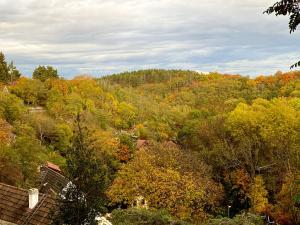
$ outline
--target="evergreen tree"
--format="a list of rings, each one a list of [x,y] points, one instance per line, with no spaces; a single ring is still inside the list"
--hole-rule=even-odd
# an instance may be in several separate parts
[[[42,81],[43,82],[47,80],[48,79],[55,79],[59,78],[57,70],[50,66],[39,66],[34,70],[33,75],[32,74],[33,79],[37,79]]]
[[[80,116],[77,116],[76,123],[76,127],[73,140],[71,147],[67,150],[66,157],[67,162],[66,165],[66,170],[67,176],[70,181],[68,185],[61,194],[59,204],[59,209],[55,224],[75,225],[85,225],[89,224],[93,225],[98,223],[94,219],[105,211],[106,199],[104,193],[108,183],[107,172],[106,166],[102,164],[96,156],[94,147],[89,138],[90,136],[89,131],[84,127],[82,127]]]
[[[21,74],[16,68],[17,67],[13,64],[13,60],[8,66],[9,80],[11,82],[12,82],[20,78]]]
[[[18,79],[21,75],[19,71],[16,68],[12,62],[8,65],[5,59],[4,53],[0,52],[0,82],[7,83],[12,82]]]
[[[8,80],[9,74],[9,70],[7,64],[5,60],[5,57],[3,53],[1,51],[0,54],[0,82],[6,83]]]

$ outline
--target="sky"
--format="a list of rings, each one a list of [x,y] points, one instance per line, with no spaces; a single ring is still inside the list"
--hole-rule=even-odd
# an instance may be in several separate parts
[[[57,68],[60,75],[69,78],[82,74],[89,74],[97,77],[114,73],[150,68],[196,70],[206,72],[214,71],[253,76],[274,74],[277,70],[288,71],[290,65],[300,59],[299,30],[290,35],[288,28],[288,18],[263,14],[264,10],[275,2],[274,0],[103,0],[0,0],[0,50],[5,54],[8,61],[13,60],[17,67],[24,75],[31,76],[33,70],[39,65],[51,65]]]

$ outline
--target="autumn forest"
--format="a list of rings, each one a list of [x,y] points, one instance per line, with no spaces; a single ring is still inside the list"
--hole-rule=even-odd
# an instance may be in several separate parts
[[[278,224],[285,225],[300,224],[300,71],[278,72],[271,76],[259,76],[252,78],[239,75],[225,74],[214,72],[207,74],[191,71],[154,69],[120,73],[99,78],[82,75],[69,80],[62,78],[57,70],[50,66],[38,66],[30,78],[22,76],[15,65],[6,61],[5,56],[1,52],[0,62],[0,182],[24,188],[34,187],[38,181],[38,166],[47,161],[60,166],[67,177],[84,193],[97,201],[89,206],[104,214],[111,213],[112,224],[205,224],[210,225],[221,224],[266,224],[266,215]],[[136,207],[136,202],[139,197],[143,199],[141,207]]]

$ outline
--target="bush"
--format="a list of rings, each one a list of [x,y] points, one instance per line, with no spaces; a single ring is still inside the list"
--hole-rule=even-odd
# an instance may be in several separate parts
[[[226,217],[226,218],[216,219],[212,219],[205,225],[221,225],[219,224],[226,225],[262,225],[264,224],[262,219],[258,216],[257,216],[253,214],[246,213],[238,215],[237,216],[231,219]]]
[[[171,225],[169,224],[176,225],[187,225],[189,224],[181,221],[178,221],[171,216],[167,211],[163,210],[149,210],[133,208],[132,208],[124,210],[119,209],[113,210],[110,221],[115,225]]]

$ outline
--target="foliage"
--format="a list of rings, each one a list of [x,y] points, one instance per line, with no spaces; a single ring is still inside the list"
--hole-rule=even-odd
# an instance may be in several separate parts
[[[107,177],[107,170],[106,165],[101,164],[100,160],[96,156],[93,146],[88,141],[89,133],[81,124],[80,116],[78,115],[77,119],[75,122],[75,132],[72,143],[66,154],[66,175],[70,182],[66,188],[62,193],[60,198],[59,211],[56,220],[56,224],[76,224],[80,225],[87,224],[97,224],[95,217],[106,211],[105,206],[106,199],[103,193],[108,182]]]
[[[280,98],[269,101],[262,99],[258,99],[253,102],[252,106],[242,103],[237,106],[235,110],[230,113],[226,122],[227,129],[233,137],[234,152],[237,161],[246,167],[253,178],[254,176],[261,166],[282,162],[277,166],[282,166],[282,169],[287,170],[293,165],[296,166],[298,162],[297,149],[299,145],[299,139],[298,131],[300,127],[298,109],[299,99],[295,98],[288,99]]]
[[[281,15],[288,15],[290,16],[289,21],[289,26],[290,32],[294,32],[299,24],[300,22],[300,12],[299,1],[297,0],[282,0],[277,2],[272,6],[270,7],[264,12],[270,14],[275,13],[276,16]]]
[[[22,77],[11,83],[0,84],[0,181],[25,188],[35,186],[39,179],[36,168],[47,160],[67,169],[66,174],[82,191],[71,189],[69,197],[76,193],[81,196],[86,192],[97,192],[92,196],[88,195],[92,205],[96,206],[98,212],[105,212],[105,208],[112,210],[117,207],[128,208],[117,212],[120,218],[143,218],[148,217],[144,221],[150,221],[154,218],[165,218],[160,210],[168,210],[173,218],[181,218],[195,224],[203,224],[204,220],[217,216],[225,216],[230,205],[230,216],[253,210],[258,213],[264,209],[278,223],[283,225],[298,224],[299,211],[297,179],[300,169],[300,71],[291,71],[286,73],[278,71],[273,76],[259,76],[255,78],[243,77],[239,75],[212,73],[206,75],[191,71],[173,70],[145,70],[112,75],[97,79],[86,76],[77,77],[71,80],[55,79],[48,79],[44,81]],[[149,206],[150,212],[130,209],[136,197],[144,196]],[[79,144],[78,127],[74,122],[79,114],[84,118],[82,128],[83,143]],[[82,196],[79,200],[79,208],[84,207],[82,216],[86,218],[87,213]],[[74,207],[63,207],[62,213],[73,215]]]
[[[23,77],[19,79],[15,85],[11,87],[11,92],[23,100],[26,104],[35,106],[36,105],[44,105],[44,103],[46,99],[46,91],[44,86],[42,82],[38,80],[33,80]]]
[[[118,209],[114,210],[111,215],[111,222],[116,225],[167,225],[171,224],[178,225],[188,225],[188,223],[182,222],[177,220],[170,215],[167,211],[161,210],[149,210],[132,208],[130,209],[124,210]]]
[[[273,6],[269,7],[265,12],[265,13],[270,14],[275,13],[276,16],[281,15],[285,15],[283,16],[289,15],[289,25],[290,33],[294,32],[297,28],[300,22],[300,5],[299,0],[283,0],[276,2]],[[300,61],[291,66],[291,69],[295,67],[296,67],[300,66]]]
[[[285,174],[284,181],[281,187],[280,191],[277,195],[278,205],[274,207],[273,215],[279,223],[283,225],[288,224],[286,225],[293,224],[298,224],[300,221],[300,209],[299,205],[295,201],[295,197],[300,191],[300,186],[298,182],[297,184],[297,177],[299,180],[299,174],[298,176],[293,174],[294,173],[288,172],[290,173]]]
[[[11,151],[11,147],[5,146],[4,147],[1,143],[0,148],[0,182],[2,182],[11,185],[18,185],[23,179],[23,177],[20,164],[18,163],[18,159],[16,153],[17,152]]]
[[[260,217],[253,214],[240,214],[242,215],[237,215],[237,216],[231,219],[227,218],[217,219],[213,219],[205,225],[221,225],[219,224],[226,225],[262,225],[264,224],[263,221]]]
[[[230,211],[230,215],[234,215],[242,210],[246,210],[250,208],[250,200],[249,196],[250,186],[251,179],[248,173],[243,169],[235,169],[237,170],[229,171],[225,172],[224,181],[223,181],[227,196],[226,197],[227,205],[231,205]]]
[[[141,195],[145,197],[149,203],[150,207],[167,209],[174,215],[180,218],[185,219],[196,216],[195,220],[200,220],[206,217],[206,213],[214,211],[218,206],[218,204],[222,197],[222,189],[215,183],[211,179],[209,175],[209,168],[203,163],[194,159],[192,155],[183,154],[174,144],[167,143],[162,145],[156,144],[148,148],[140,150],[132,161],[131,161],[119,171],[108,193],[111,200],[116,203],[133,204],[136,198]],[[192,166],[197,164],[197,167]]]
[[[262,176],[256,176],[254,179],[253,183],[251,184],[250,191],[249,196],[250,194],[251,204],[251,210],[255,213],[261,213],[265,211],[268,203],[267,194],[268,194],[264,186],[264,182]]]
[[[33,79],[37,79],[43,82],[49,79],[55,79],[59,78],[59,76],[57,72],[57,70],[50,66],[39,66],[34,70],[33,75],[32,74]]]
[[[24,128],[19,128],[15,141],[9,146],[3,146],[1,142],[0,151],[0,155],[1,167],[3,167],[1,170],[0,181],[3,182],[28,188],[34,186],[38,184],[38,173],[37,169],[40,164],[50,158],[50,155],[44,147],[39,144],[38,140],[34,138],[34,136],[29,135],[25,132],[24,132]],[[59,155],[54,158],[59,159]],[[26,129],[32,129],[27,127]],[[52,158],[54,156],[52,153]]]
[[[0,54],[0,78],[1,82],[6,82],[8,78],[8,68],[6,60],[5,62],[5,57],[3,53],[1,51]]]
[[[4,54],[1,51],[0,53],[0,82],[1,82],[6,84],[11,83],[16,80],[21,76],[20,72],[18,71],[12,62],[9,64],[6,62]]]
[[[13,138],[12,129],[12,128],[9,123],[6,123],[8,122],[0,118],[0,142],[2,145],[6,145],[10,144]]]
[[[7,93],[1,93],[0,91],[0,117],[4,118],[7,122],[12,123],[17,120],[21,119],[21,118],[25,111],[25,108],[23,104],[22,100],[14,95]]]

